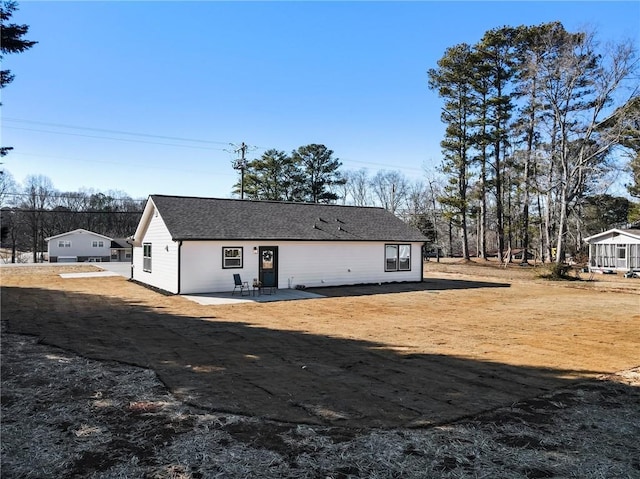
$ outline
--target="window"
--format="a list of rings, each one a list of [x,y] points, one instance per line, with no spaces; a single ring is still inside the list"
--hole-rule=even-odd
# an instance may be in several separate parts
[[[223,247],[223,268],[243,268],[243,247]]]
[[[411,271],[411,244],[387,244],[385,247],[385,271]]]
[[[67,240],[59,240],[58,243],[58,247],[61,248],[70,248],[71,246],[71,241]]]
[[[100,248],[104,247],[104,241],[100,240],[101,241],[93,241],[92,243],[92,247],[97,248],[95,247],[100,247]]]
[[[618,245],[617,248],[617,253],[616,255],[617,259],[626,259],[626,245]]]
[[[151,256],[152,254],[152,247],[151,243],[144,243],[143,246],[143,271],[147,272],[151,272],[152,260]]]

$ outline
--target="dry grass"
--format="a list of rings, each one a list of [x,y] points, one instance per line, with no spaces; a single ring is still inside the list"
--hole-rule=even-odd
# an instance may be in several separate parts
[[[640,477],[639,435],[640,369],[593,381],[447,425],[426,429],[378,430],[353,430],[267,422],[259,419],[209,412],[185,406],[168,393],[152,371],[114,363],[93,361],[37,343],[33,338],[3,333],[2,446],[2,478],[77,477],[108,478],[335,478],[481,478],[579,477],[583,478]]]
[[[448,424],[422,429],[359,429],[284,423],[205,410],[182,403],[164,387],[153,371],[112,362],[93,361],[60,349],[39,344],[34,337],[2,333],[2,478],[82,477],[93,478],[328,478],[335,479],[358,478],[640,478],[640,367],[590,380]],[[527,281],[526,272],[515,269],[507,271],[511,281]],[[480,268],[479,275],[495,275],[492,269],[469,264],[466,268]],[[450,275],[458,274],[460,265],[441,265]]]

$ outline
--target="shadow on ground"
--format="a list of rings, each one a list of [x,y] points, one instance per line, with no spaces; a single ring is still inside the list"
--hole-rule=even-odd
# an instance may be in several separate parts
[[[307,291],[329,297],[339,297],[362,296],[379,294],[400,293],[423,291],[456,290],[461,289],[494,288],[506,288],[510,287],[510,283],[447,279],[439,278],[437,279],[426,279],[421,282],[413,282],[370,284],[351,285],[347,286],[325,287],[318,287],[308,288],[304,291]]]
[[[573,382],[560,377],[574,371],[540,369],[477,361],[448,356],[423,354],[401,355],[380,343],[269,329],[238,323],[168,314],[112,297],[34,288],[4,287],[2,291],[2,317],[7,323],[9,332],[37,335],[43,343],[71,350],[89,358],[118,361],[155,370],[159,377],[180,399],[205,408],[289,422],[358,427],[418,427],[447,422],[538,395]]]

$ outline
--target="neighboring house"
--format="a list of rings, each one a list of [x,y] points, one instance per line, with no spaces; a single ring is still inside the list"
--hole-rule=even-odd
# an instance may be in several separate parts
[[[111,262],[131,262],[132,256],[132,246],[128,239],[124,238],[116,238],[111,240]]]
[[[288,288],[345,285],[349,284],[422,281],[422,247],[427,238],[384,209],[334,205],[152,195],[148,200],[133,240],[133,279],[159,289],[178,294],[232,291],[234,285],[233,274],[239,273],[243,281],[252,282],[258,279],[265,287]]]
[[[78,262],[93,261],[97,262],[106,261],[110,261],[111,253],[111,238],[83,229],[78,229],[54,236],[45,239],[48,243],[48,252],[49,262]]]
[[[612,229],[601,233],[597,234],[584,239],[585,242],[589,244],[589,267],[590,271],[621,271],[640,270],[640,229]]]

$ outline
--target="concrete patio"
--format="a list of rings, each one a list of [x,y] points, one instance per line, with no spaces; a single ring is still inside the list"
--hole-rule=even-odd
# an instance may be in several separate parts
[[[185,298],[202,305],[215,305],[245,303],[258,303],[307,299],[315,299],[325,297],[322,295],[301,290],[291,289],[279,289],[270,294],[261,294],[250,292],[249,295],[240,296],[238,292],[233,296],[230,292],[210,293],[187,295],[181,295]]]

